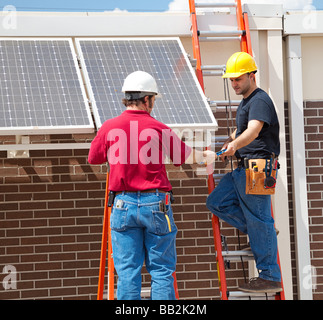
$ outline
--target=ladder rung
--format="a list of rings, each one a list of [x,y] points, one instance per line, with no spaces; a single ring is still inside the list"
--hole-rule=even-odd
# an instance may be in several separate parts
[[[214,107],[211,106],[211,108],[212,112],[225,111],[226,111],[226,107],[222,106]],[[235,107],[234,105],[231,110],[232,111],[236,111],[237,109],[236,105]]]
[[[226,65],[204,65],[200,67],[202,68],[200,69],[205,70],[222,70],[226,68]]]
[[[220,148],[222,147],[224,142],[228,139],[228,136],[216,136],[214,137],[213,135],[212,140],[212,147]]]
[[[244,261],[249,261],[254,260],[254,257],[251,251],[244,250],[246,251],[240,250],[242,251],[222,251],[222,255],[226,261],[241,261],[241,259]]]
[[[225,174],[213,174],[213,178],[216,180],[220,180]]]
[[[222,136],[212,136],[211,140],[213,141],[211,142],[217,141],[221,141],[223,142],[228,139],[228,136],[226,135]]]
[[[240,41],[240,37],[200,37],[199,41],[202,42],[206,42],[223,41],[231,41],[235,40]]]
[[[151,288],[149,287],[143,287],[141,290],[141,297],[144,298],[150,298],[151,294]]]
[[[225,73],[222,71],[203,71],[202,70],[203,76],[221,76]]]
[[[274,293],[249,293],[241,291],[229,291],[231,292],[227,292],[228,297],[230,300],[239,299],[245,299],[250,300],[248,299],[263,300],[268,300],[266,299],[274,300],[276,294]]]
[[[238,250],[236,251],[223,251],[222,254],[224,256],[230,257],[231,256],[253,256],[253,254],[251,250]]]
[[[195,7],[198,8],[215,8],[236,7],[236,3],[232,2],[233,3],[195,3]]]
[[[240,36],[244,34],[244,31],[238,30],[234,31],[198,31],[199,38],[200,37],[235,37]]]
[[[209,101],[210,106],[213,107],[226,106],[230,106],[231,103],[231,106],[239,106],[241,101],[239,100],[230,100],[232,101],[226,100],[212,100],[214,101]]]

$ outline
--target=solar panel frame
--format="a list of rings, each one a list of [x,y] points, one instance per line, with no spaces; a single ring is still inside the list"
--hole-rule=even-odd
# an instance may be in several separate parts
[[[163,122],[170,127],[173,128],[185,129],[190,127],[197,128],[217,130],[218,125],[209,104],[199,83],[198,80],[179,37],[136,37],[132,38],[120,37],[113,38],[109,37],[101,37],[99,38],[77,38],[75,42],[81,65],[84,77],[92,107],[92,110],[98,130],[108,118],[102,119],[100,115],[99,108],[93,88],[94,86],[103,84],[102,79],[91,79],[88,69],[91,68],[95,68],[95,66],[90,66],[86,63],[82,46],[82,42],[91,41],[97,42],[100,41],[146,41],[166,41],[171,40],[178,44],[182,54],[183,62],[188,69],[193,80],[194,88],[196,87],[199,97],[204,105],[206,112],[206,116],[209,118],[210,122],[202,123],[193,122],[183,123],[168,123],[164,121]],[[121,69],[116,64],[110,68],[115,68],[114,71],[117,76],[119,70]],[[171,106],[176,103],[170,103],[170,112],[176,112],[176,107]],[[161,120],[153,112],[159,107],[155,106],[152,114],[157,120]],[[123,110],[118,108],[118,112],[113,117],[119,115]],[[120,95],[122,85],[120,84],[117,89]],[[160,90],[163,91],[160,85],[161,83],[156,79],[158,85]],[[117,102],[124,108],[121,101],[121,97]],[[161,99],[165,99],[165,92],[161,92],[163,96]],[[97,64],[97,71],[100,72],[99,64]],[[149,72],[154,76],[153,72],[142,70]],[[169,96],[171,99],[171,92],[169,92]],[[132,70],[128,72],[129,73],[136,70]],[[156,102],[157,105],[159,98]],[[100,66],[104,68],[104,65]],[[109,79],[105,79],[106,82]]]
[[[32,57],[32,53],[25,56],[26,60],[31,62],[23,66],[28,74],[28,80],[22,80],[25,84],[25,90],[29,86],[28,90],[36,92],[36,89],[38,94],[32,96],[34,105],[43,103],[42,94],[49,96],[49,99],[53,99],[53,91],[58,97],[59,91],[58,86],[60,83],[61,89],[69,90],[61,85],[66,84],[73,84],[77,93],[66,98],[65,101],[74,101],[79,102],[83,101],[79,109],[72,110],[70,114],[62,114],[70,118],[72,124],[64,125],[24,125],[4,126],[0,127],[0,135],[27,135],[50,134],[90,133],[94,132],[94,123],[92,117],[87,95],[83,83],[82,75],[78,64],[77,57],[72,38],[36,38],[30,37],[26,38],[0,37],[0,44],[5,41],[15,41],[27,42],[34,41],[35,43],[45,41],[54,43],[57,42],[65,42],[69,43],[66,47],[70,50],[71,63],[69,65],[65,59],[59,67],[63,68],[67,66],[75,68],[74,78],[68,79],[55,74],[55,79],[50,79],[47,74],[50,69],[46,63],[43,65],[39,64],[37,70],[35,62],[35,57]],[[13,87],[9,88],[18,95],[12,96],[12,104],[14,102],[14,111],[19,110],[25,114],[29,113],[29,117],[27,122],[32,123],[32,114],[36,117],[37,112],[42,111],[42,107],[41,109],[28,110],[27,102],[22,97],[22,93],[18,94],[21,87]],[[45,73],[44,77],[47,77],[46,82],[55,85],[52,87],[40,87],[37,78],[40,72]],[[76,119],[73,123],[72,114],[82,110],[82,124],[77,124]],[[64,109],[53,108],[53,110],[49,109],[45,111],[51,115],[59,114]],[[10,73],[10,78],[19,81],[18,70],[16,74]],[[4,68],[7,66],[1,65],[0,59],[0,66]],[[3,112],[5,113],[5,108],[3,105]],[[54,106],[56,101],[52,100]],[[20,61],[24,60],[20,56]],[[78,97],[81,93],[82,98]],[[11,98],[8,94],[7,99]],[[13,61],[18,58],[14,57]],[[26,120],[28,118],[21,118]]]

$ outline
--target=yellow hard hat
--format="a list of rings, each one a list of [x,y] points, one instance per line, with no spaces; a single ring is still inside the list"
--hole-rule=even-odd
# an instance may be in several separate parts
[[[257,67],[254,58],[249,54],[245,52],[235,52],[228,60],[226,66],[226,73],[221,77],[224,78],[237,78],[246,73],[249,73],[257,70]]]

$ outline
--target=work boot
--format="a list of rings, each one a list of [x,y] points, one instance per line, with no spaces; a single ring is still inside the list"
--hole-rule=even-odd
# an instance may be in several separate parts
[[[274,293],[282,291],[281,282],[271,281],[263,279],[259,277],[255,278],[250,279],[248,283],[245,283],[239,286],[239,290],[246,292],[255,293]]]

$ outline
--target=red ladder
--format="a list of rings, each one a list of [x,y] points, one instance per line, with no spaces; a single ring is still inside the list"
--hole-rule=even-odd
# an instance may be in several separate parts
[[[236,0],[231,3],[197,3],[193,0],[189,0],[191,23],[193,54],[194,58],[196,61],[196,74],[201,87],[204,93],[203,69],[200,48],[200,37],[213,37],[218,39],[222,37],[224,40],[228,40],[228,36],[232,38],[232,40],[239,38],[241,51],[246,52],[253,56],[252,50],[248,16],[247,12],[242,12],[241,0]],[[238,29],[239,30],[226,32],[200,31],[198,28],[197,21],[196,8],[221,8],[236,7],[236,14]],[[229,296],[226,279],[224,255],[222,251],[222,242],[221,238],[219,218],[212,214],[212,224],[216,257],[219,286],[222,300],[228,300]],[[210,194],[215,189],[215,183],[213,174],[208,175],[208,190]],[[241,251],[240,252],[236,252],[235,257],[239,256],[240,257],[244,256],[248,261],[251,255]],[[275,295],[275,299],[280,300],[285,300],[284,289],[283,291]],[[223,70],[223,66],[211,66],[208,70],[212,69],[217,70]],[[244,294],[240,292],[236,292],[236,297],[245,296],[251,296],[251,294]],[[221,105],[229,105],[229,103],[226,104],[221,101]],[[278,254],[278,262],[280,267],[279,252]],[[234,257],[226,257],[227,261]],[[215,75],[221,75],[218,71]],[[235,294],[232,291],[231,296]]]
[[[102,300],[104,295],[104,284],[105,274],[106,262],[107,248],[108,250],[108,283],[107,300],[114,300],[115,296],[114,289],[114,269],[113,254],[112,249],[111,238],[110,219],[112,207],[108,207],[109,189],[109,173],[107,173],[106,184],[105,198],[104,213],[103,225],[101,245],[100,264],[98,285],[97,300]],[[177,282],[176,273],[173,273],[174,283],[175,296],[178,301],[179,297]],[[142,295],[146,293],[142,291]]]

